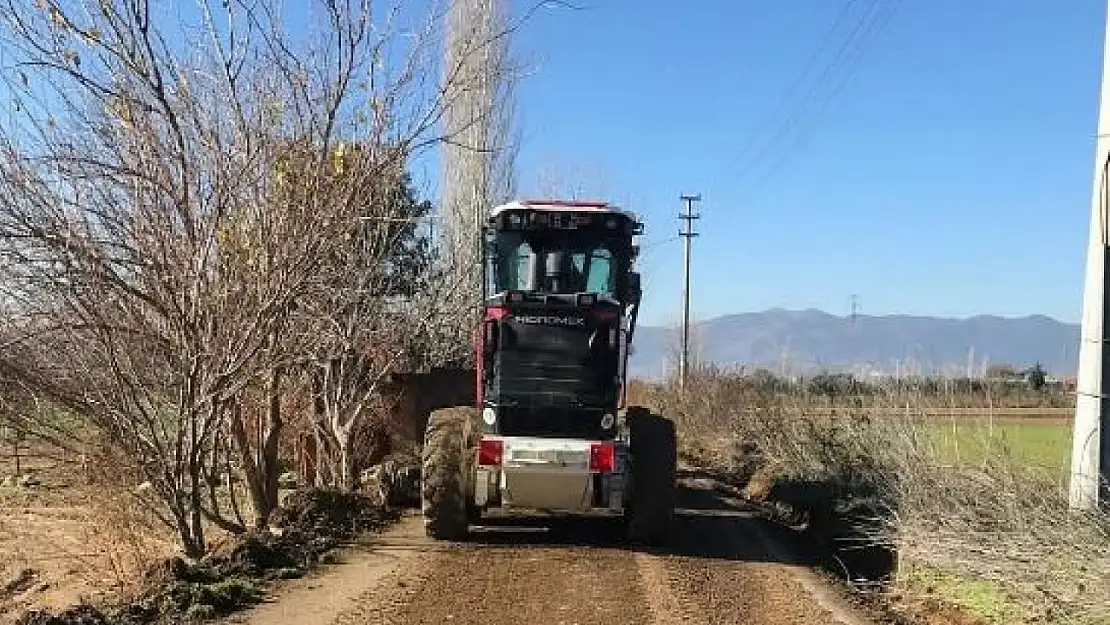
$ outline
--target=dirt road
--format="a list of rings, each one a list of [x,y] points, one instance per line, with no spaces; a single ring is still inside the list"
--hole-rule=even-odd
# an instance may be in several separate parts
[[[687,483],[683,503],[697,505],[701,511],[683,511],[672,547],[656,553],[626,549],[593,527],[571,524],[548,531],[520,527],[483,531],[468,544],[435,544],[423,538],[420,517],[411,516],[367,547],[351,551],[344,562],[312,578],[298,581],[273,602],[238,620],[253,624],[287,623],[291,625],[420,624],[502,624],[537,623],[565,625],[599,623],[614,625],[687,623],[701,625],[734,624],[797,625],[867,625],[871,623],[852,608],[833,587],[822,581],[774,526]]]

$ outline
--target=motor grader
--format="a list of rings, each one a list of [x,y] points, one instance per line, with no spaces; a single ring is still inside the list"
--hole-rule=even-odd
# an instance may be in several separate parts
[[[476,333],[477,393],[474,405],[437,409],[430,414],[424,436],[421,473],[421,506],[427,535],[438,540],[463,540],[474,526],[504,516],[599,517],[617,520],[629,542],[655,545],[666,539],[675,511],[676,439],[674,423],[640,406],[626,406],[627,364],[641,298],[639,274],[633,269],[638,248],[634,239],[644,231],[635,214],[601,202],[521,200],[494,207],[483,227],[483,287],[481,324]]]

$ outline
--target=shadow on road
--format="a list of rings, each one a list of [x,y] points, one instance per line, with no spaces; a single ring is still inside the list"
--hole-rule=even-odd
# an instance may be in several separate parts
[[[489,525],[474,528],[468,543],[475,546],[536,547],[585,547],[647,552],[658,555],[738,561],[809,565],[816,563],[818,559],[805,544],[805,538],[796,532],[768,521],[757,508],[737,500],[728,488],[716,488],[714,483],[687,474],[681,476],[677,515],[673,534],[665,546],[653,547],[630,546],[624,539],[622,524],[616,519],[499,519]]]
[[[472,545],[518,547],[583,547],[645,552],[665,556],[748,562],[763,562],[824,568],[833,574],[862,582],[881,582],[890,576],[896,558],[887,548],[875,546],[856,546],[829,533],[845,531],[838,523],[805,523],[805,515],[797,510],[785,511],[772,505],[747,502],[739,491],[743,486],[729,476],[702,469],[680,471],[677,519],[673,533],[666,545],[657,547],[637,547],[626,544],[620,521],[587,519],[506,519],[475,530],[468,542]],[[816,493],[824,486],[814,485]]]

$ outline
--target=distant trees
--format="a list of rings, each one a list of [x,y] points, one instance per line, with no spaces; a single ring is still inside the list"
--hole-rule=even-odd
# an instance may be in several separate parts
[[[1006,363],[995,363],[990,365],[986,368],[985,377],[989,379],[1000,380],[1013,379],[1017,374],[1017,370],[1013,365]]]
[[[833,397],[858,394],[862,388],[859,382],[853,374],[843,373],[821,373],[808,378],[806,388],[807,392],[814,395],[822,395]]]
[[[1035,390],[1041,390],[1046,386],[1047,376],[1045,370],[1039,362],[1024,372],[1024,376],[1029,386]]]
[[[1032,366],[1020,371],[1011,364],[1002,363],[990,365],[987,369],[986,376],[988,380],[1000,381],[1014,383],[1024,383],[1034,390],[1041,390],[1047,385],[1047,373],[1039,361]]]
[[[791,393],[824,396],[832,399],[840,397],[879,396],[891,393],[917,393],[925,396],[936,395],[988,395],[1016,397],[1024,392],[1044,393],[1060,388],[1049,383],[1046,373],[1042,366],[1038,363],[1006,380],[991,380],[983,378],[956,378],[921,376],[860,378],[851,373],[828,371],[788,378],[782,377],[767,369],[758,368],[750,372],[729,370],[732,376],[743,380],[753,388],[766,393]],[[721,371],[712,366],[696,370],[695,374],[720,375]]]

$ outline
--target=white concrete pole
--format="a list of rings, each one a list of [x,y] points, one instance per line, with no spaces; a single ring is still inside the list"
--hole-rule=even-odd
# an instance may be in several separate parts
[[[1110,389],[1102,374],[1107,353],[1104,335],[1107,308],[1105,283],[1108,249],[1106,200],[1110,195],[1110,182],[1107,178],[1107,164],[1110,157],[1110,43],[1110,0],[1107,5],[1102,84],[1095,155],[1088,254],[1085,278],[1077,386],[1076,410],[1074,423],[1070,504],[1073,509],[1090,510],[1098,506],[1100,495],[1100,474],[1110,469],[1107,463],[1100,462],[1102,429],[1101,425],[1110,410],[1110,402],[1102,394]]]

